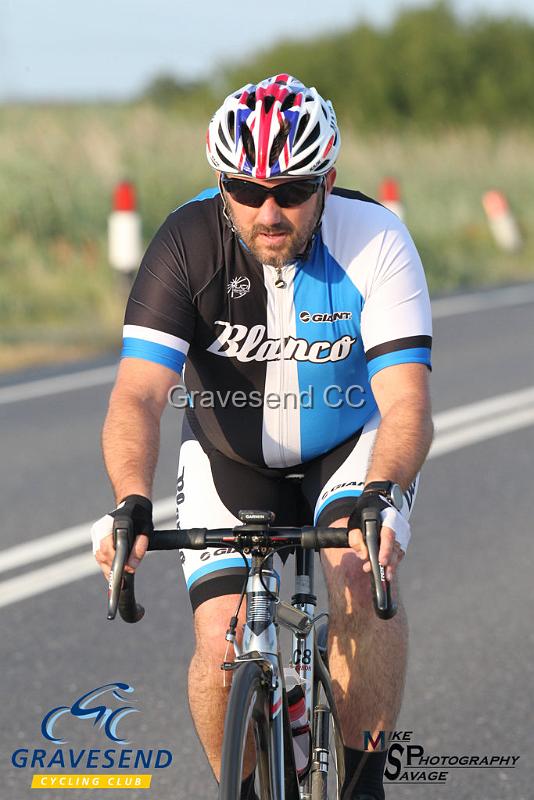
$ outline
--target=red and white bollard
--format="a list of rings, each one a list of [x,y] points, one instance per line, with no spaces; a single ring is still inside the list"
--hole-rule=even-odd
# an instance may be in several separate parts
[[[405,217],[405,210],[401,198],[399,182],[392,178],[385,178],[380,185],[379,190],[379,202],[398,216],[403,221]]]
[[[116,186],[113,196],[113,209],[108,219],[108,256],[111,266],[118,271],[132,277],[138,268],[142,257],[142,242],[141,219],[136,209],[136,199],[134,185],[126,180]]]
[[[492,233],[496,242],[501,249],[508,252],[516,252],[520,250],[523,243],[521,234],[516,219],[512,213],[506,196],[501,192],[497,190],[492,190],[484,193],[482,200],[483,205],[489,224]]]

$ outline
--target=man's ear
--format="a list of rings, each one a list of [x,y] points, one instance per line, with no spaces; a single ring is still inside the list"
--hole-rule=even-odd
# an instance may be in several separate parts
[[[332,190],[334,186],[337,174],[336,169],[332,168],[326,175],[326,193],[329,194]]]

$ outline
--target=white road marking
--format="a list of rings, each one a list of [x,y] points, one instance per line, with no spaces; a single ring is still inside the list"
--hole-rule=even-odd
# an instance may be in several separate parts
[[[504,394],[449,410],[436,415],[434,421],[436,432],[439,437],[446,431],[459,426],[467,424],[485,417],[501,414],[505,415],[512,411],[516,410],[525,406],[529,407],[534,406],[534,386],[524,389]]]
[[[99,571],[98,566],[90,552],[64,559],[53,564],[16,577],[0,583],[0,607],[6,606],[47,591],[53,588],[73,582]]]
[[[0,388],[0,405],[48,396],[112,383],[116,373],[116,366],[114,365],[70,373],[49,378],[39,379]],[[438,319],[502,307],[534,303],[534,284],[522,285],[441,298],[432,301],[432,319]]]
[[[432,301],[432,316],[434,320],[447,317],[503,307],[527,304],[534,302],[534,283],[525,285],[516,286],[437,299]]]
[[[91,535],[90,530],[93,522],[88,522],[56,533],[38,538],[4,550],[0,552],[0,572],[4,572],[26,564],[45,559],[62,552],[74,549],[85,544],[91,548]],[[176,502],[174,497],[154,502],[153,511],[153,518],[156,525],[173,518],[175,514]]]
[[[57,563],[36,569],[0,583],[0,608],[4,607],[57,587],[70,583],[100,572],[99,568],[91,552],[87,552],[63,559]],[[167,519],[161,519],[159,523],[166,523]],[[171,527],[173,522],[168,522]]]
[[[436,437],[428,457],[432,459],[476,443],[526,427],[534,425],[534,386],[443,412],[435,416]],[[0,608],[57,587],[70,583],[99,571],[92,554],[88,553],[63,559],[55,564],[34,570],[0,583]],[[0,571],[5,571],[77,547],[84,543],[90,548],[90,523],[78,526],[7,549],[0,553]],[[176,498],[172,497],[154,503],[154,521],[158,525],[173,518]]]
[[[49,396],[112,383],[118,368],[114,365],[66,374],[44,379],[39,379],[0,388],[0,405]]]
[[[428,458],[433,458],[494,437],[500,435],[529,426],[534,424],[534,407],[520,410],[498,419],[489,419],[460,428],[444,435],[437,436],[430,451]]]

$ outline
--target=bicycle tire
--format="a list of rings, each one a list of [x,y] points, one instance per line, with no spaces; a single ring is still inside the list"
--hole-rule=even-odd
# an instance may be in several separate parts
[[[250,722],[253,730],[256,749],[256,785],[260,800],[273,800],[273,792],[270,771],[270,723],[269,719],[270,701],[270,690],[266,683],[263,671],[259,663],[253,661],[239,665],[234,673],[225,721],[219,793],[219,800],[240,800],[244,756]]]
[[[344,751],[340,723],[332,688],[326,649],[328,630],[327,624],[323,624],[317,631],[314,661],[315,665],[314,676],[313,703],[314,710],[318,708],[326,709],[329,715],[326,746],[329,752],[328,772],[312,769],[310,780],[311,796],[312,800],[338,800],[341,796],[341,791],[344,780]],[[317,720],[315,713],[312,729],[312,746],[316,748],[318,737],[318,732],[315,728]]]

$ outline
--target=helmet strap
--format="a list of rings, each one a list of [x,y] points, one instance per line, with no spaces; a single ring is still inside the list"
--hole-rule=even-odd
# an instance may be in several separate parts
[[[324,214],[326,198],[326,180],[323,180],[322,189],[322,194],[319,213],[317,219],[317,221],[309,239],[302,253],[296,254],[296,259],[302,260],[306,260],[309,255],[316,236],[320,229],[322,224],[322,219]]]
[[[219,174],[218,183],[220,193],[223,207],[223,215],[227,224],[230,229],[234,234],[238,235],[238,232],[232,220],[228,205],[227,200],[224,189],[222,183],[222,176],[223,175]]]

